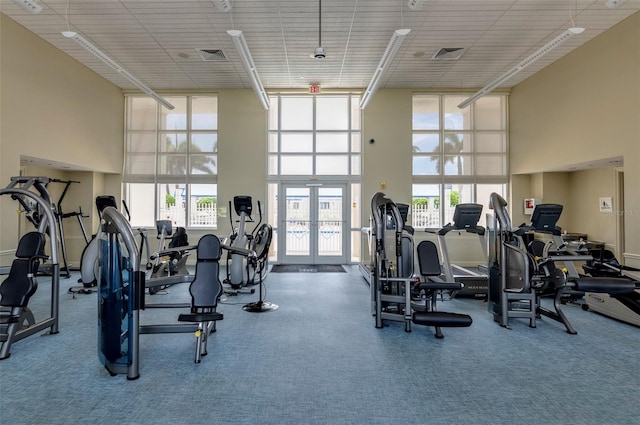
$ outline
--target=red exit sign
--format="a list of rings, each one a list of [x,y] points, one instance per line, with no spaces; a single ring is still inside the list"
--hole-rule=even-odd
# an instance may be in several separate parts
[[[313,94],[320,93],[321,90],[319,85],[310,85],[309,90],[309,92]]]

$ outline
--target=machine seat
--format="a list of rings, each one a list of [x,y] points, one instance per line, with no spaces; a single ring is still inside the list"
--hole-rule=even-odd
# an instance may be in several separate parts
[[[425,282],[420,282],[414,286],[415,289],[422,290],[460,290],[465,286],[461,283],[453,282],[434,282],[429,281]]]
[[[469,315],[456,313],[436,311],[436,302],[438,295],[438,291],[445,290],[459,290],[465,286],[458,282],[445,282],[441,280],[442,274],[437,247],[431,240],[423,240],[418,245],[417,250],[420,273],[424,280],[418,283],[414,286],[414,290],[424,291],[428,299],[425,303],[423,311],[414,311],[412,315],[412,322],[419,325],[435,327],[435,338],[444,338],[440,327],[469,327],[472,323],[472,319]]]
[[[208,313],[185,313],[179,315],[178,321],[185,322],[190,322],[194,323],[215,321],[222,320],[224,317],[222,313],[216,312],[212,312]]]
[[[413,323],[426,326],[451,327],[469,327],[472,323],[472,319],[469,315],[456,313],[433,311],[427,311],[423,312],[414,312],[412,319]]]

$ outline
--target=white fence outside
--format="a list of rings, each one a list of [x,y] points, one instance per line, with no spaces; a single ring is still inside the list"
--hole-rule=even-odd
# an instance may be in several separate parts
[[[413,204],[411,207],[411,216],[412,226],[415,228],[437,228],[443,226],[440,222],[440,206],[424,205],[419,205]],[[455,206],[445,207],[445,217],[453,217],[453,213],[455,209]]]
[[[203,203],[199,204],[195,201],[191,203],[189,226],[192,227],[217,227],[217,203]],[[185,208],[181,205],[174,204],[176,205],[163,205],[160,210],[160,215],[161,219],[170,220],[176,226],[185,227]]]

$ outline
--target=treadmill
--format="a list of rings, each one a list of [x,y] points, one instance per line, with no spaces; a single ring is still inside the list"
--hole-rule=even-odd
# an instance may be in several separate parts
[[[451,232],[454,231],[476,234],[483,254],[483,258],[487,259],[487,249],[485,239],[485,228],[479,224],[483,208],[482,204],[468,203],[456,205],[454,213],[453,221],[445,226],[437,230],[426,230],[428,232],[437,234],[437,239],[442,259],[442,267],[445,279],[449,282],[459,282],[464,284],[464,288],[456,292],[455,296],[460,297],[483,298],[487,298],[488,280],[488,274],[486,262],[473,267],[469,266],[463,266],[453,263],[450,258],[446,241],[446,235]]]

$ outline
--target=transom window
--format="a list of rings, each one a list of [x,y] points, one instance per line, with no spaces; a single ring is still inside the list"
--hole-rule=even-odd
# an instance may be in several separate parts
[[[359,97],[347,95],[299,96],[290,95],[273,96],[269,114],[268,172],[270,176],[338,176],[361,175],[361,143]]]

